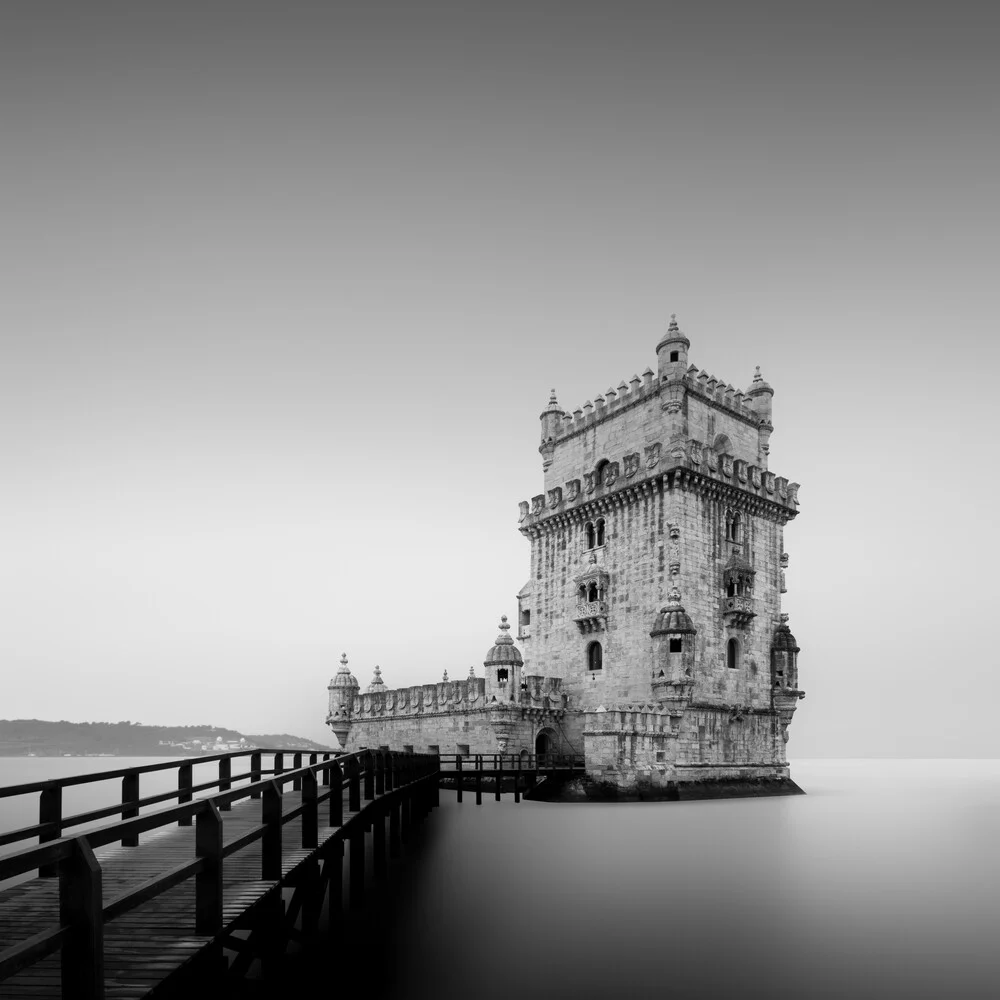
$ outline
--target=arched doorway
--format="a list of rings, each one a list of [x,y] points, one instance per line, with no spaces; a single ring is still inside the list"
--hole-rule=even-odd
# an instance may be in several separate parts
[[[536,766],[541,767],[551,766],[553,759],[556,747],[554,738],[555,734],[553,730],[549,729],[543,729],[536,735],[535,742]]]

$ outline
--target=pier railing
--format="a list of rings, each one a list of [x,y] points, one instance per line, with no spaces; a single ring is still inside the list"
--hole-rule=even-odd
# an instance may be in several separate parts
[[[583,754],[561,754],[553,753],[531,754],[525,752],[517,754],[439,754],[440,768],[437,781],[445,787],[454,787],[457,793],[457,802],[462,803],[464,789],[474,790],[477,804],[481,804],[484,782],[492,786],[495,798],[499,802],[504,792],[512,792],[515,803],[519,803],[523,792],[531,792],[540,781],[555,777],[568,778],[574,773],[581,774],[586,770]]]
[[[39,837],[40,844],[0,858],[0,882],[37,869],[41,877],[59,877],[58,924],[0,952],[0,982],[61,948],[62,996],[94,998],[104,996],[103,936],[105,924],[187,880],[195,880],[195,934],[216,935],[223,931],[223,868],[225,859],[259,840],[261,844],[261,881],[282,880],[282,826],[301,816],[301,849],[317,849],[321,806],[328,807],[327,827],[339,828],[338,839],[362,837],[372,821],[365,808],[377,798],[380,807],[391,806],[390,840],[404,835],[414,817],[410,811],[436,804],[438,756],[366,750],[351,754],[311,753],[308,765],[295,752],[290,770],[284,768],[284,751],[255,750],[234,752],[0,788],[0,799],[37,792],[40,797],[38,824],[1,835],[0,845]],[[108,902],[102,898],[102,870],[94,851],[110,844],[138,846],[140,834],[165,827],[194,825],[194,858],[143,882]],[[122,800],[118,804],[70,816],[61,815],[62,791],[65,787],[118,778],[122,780]],[[223,816],[235,801],[248,798],[261,800],[260,823],[227,844],[223,842]],[[178,773],[176,789],[143,798],[138,795],[141,774],[174,768]],[[354,907],[363,892],[364,852],[351,852],[350,901]],[[218,761],[218,778],[195,785],[191,781],[193,765]],[[119,821],[73,836],[63,836],[63,830],[117,813]],[[374,823],[381,834],[374,843],[376,878],[385,867],[384,826]],[[301,793],[300,805],[284,812],[281,788],[288,784]],[[250,756],[250,772],[233,776],[232,759]],[[177,798],[179,804],[140,816],[140,808]],[[194,793],[218,788],[218,793],[196,800]],[[262,768],[262,755],[274,756],[272,768]]]

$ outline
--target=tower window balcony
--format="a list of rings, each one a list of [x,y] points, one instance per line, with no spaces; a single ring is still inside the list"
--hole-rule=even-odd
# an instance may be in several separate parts
[[[756,615],[753,599],[747,596],[732,596],[726,595],[721,600],[721,612],[725,625],[744,629]]]

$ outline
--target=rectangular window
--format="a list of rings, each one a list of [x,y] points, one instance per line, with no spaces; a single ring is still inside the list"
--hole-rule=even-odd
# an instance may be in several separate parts
[[[457,754],[463,758],[468,758],[470,755],[470,749],[469,745],[465,744],[456,744],[456,750]]]
[[[439,745],[428,745],[428,753],[433,755],[437,755],[440,753],[440,749]]]
[[[678,653],[682,651],[682,640],[679,638],[670,638],[669,643],[669,652],[674,653]]]
[[[665,762],[665,751],[656,751],[656,762]]]
[[[526,609],[521,611],[520,622],[521,625],[530,625],[530,610]]]
[[[413,753],[413,745],[404,745],[402,750],[406,753]]]

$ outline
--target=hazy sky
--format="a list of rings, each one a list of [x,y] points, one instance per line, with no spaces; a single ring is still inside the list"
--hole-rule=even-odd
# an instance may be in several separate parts
[[[343,650],[364,686],[377,662],[390,686],[482,672],[482,659],[528,574],[529,545],[517,532],[517,502],[541,491],[538,417],[552,386],[570,409],[654,363],[654,347],[675,311],[696,364],[745,389],[757,364],[776,391],[770,469],[802,484],[800,516],[786,528],[789,622],[800,643],[801,702],[788,747],[790,755],[995,756],[1000,674],[992,617],[997,614],[997,282],[1000,221],[1000,8],[982,3],[297,3],[10,3],[0,6],[0,564],[2,716],[213,724],[326,738],[326,685]]]

